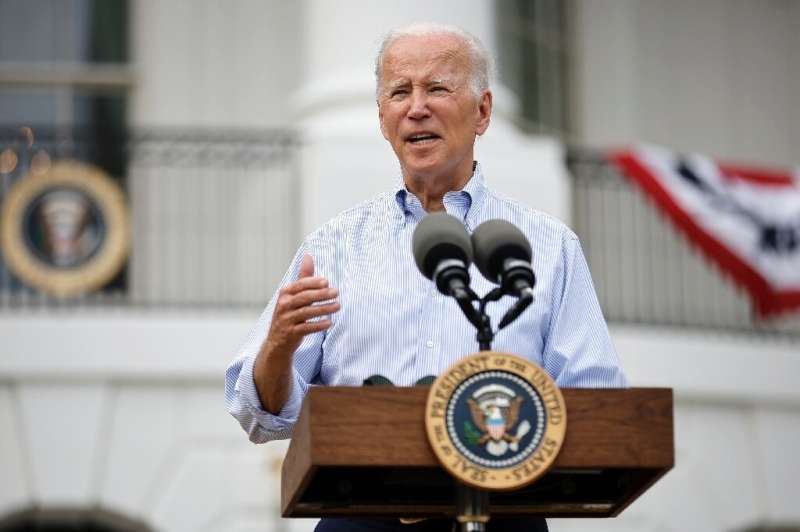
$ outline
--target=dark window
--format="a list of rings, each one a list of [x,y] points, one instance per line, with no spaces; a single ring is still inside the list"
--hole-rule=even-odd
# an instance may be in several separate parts
[[[14,183],[28,175],[38,162],[75,159],[98,166],[124,187],[126,168],[125,142],[127,129],[127,102],[133,76],[129,67],[128,0],[0,0],[0,201]],[[0,291],[15,293],[26,290],[0,260]],[[125,288],[125,270],[105,288],[112,290]]]
[[[567,68],[566,9],[563,0],[496,0],[498,52],[498,67],[499,79],[519,97],[522,125],[528,130],[559,135],[564,133],[567,127],[566,108],[566,76]]]

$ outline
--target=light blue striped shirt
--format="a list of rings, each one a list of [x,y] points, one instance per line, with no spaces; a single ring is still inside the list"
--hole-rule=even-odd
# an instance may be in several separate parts
[[[384,194],[340,214],[305,239],[279,286],[297,280],[302,254],[309,253],[314,258],[315,274],[327,278],[339,291],[340,311],[331,316],[332,326],[326,331],[306,336],[294,355],[293,384],[289,399],[278,416],[263,411],[253,379],[253,363],[268,330],[276,298],[272,298],[226,373],[226,404],[255,443],[290,437],[305,393],[311,385],[359,385],[370,376],[379,374],[404,387],[427,375],[437,375],[460,358],[478,351],[475,330],[452,299],[443,295],[416,268],[411,249],[412,233],[426,213],[417,197],[400,184],[398,192]],[[520,355],[545,368],[561,387],[621,387],[627,384],[608,332],[577,236],[559,220],[498,195],[486,188],[479,164],[464,190],[449,192],[443,197],[446,211],[462,220],[470,233],[483,221],[500,218],[514,223],[529,238],[533,249],[532,265],[537,278],[534,302],[515,322],[497,333],[491,348]],[[508,296],[487,306],[494,327],[515,300]],[[470,269],[473,289],[481,296],[494,287],[472,265]]]

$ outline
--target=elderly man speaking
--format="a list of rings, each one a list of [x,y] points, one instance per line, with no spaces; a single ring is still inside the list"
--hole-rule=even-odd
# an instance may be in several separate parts
[[[311,385],[361,385],[366,378],[379,373],[400,386],[412,385],[425,376],[436,375],[460,358],[477,351],[474,331],[453,300],[444,296],[417,269],[411,251],[412,233],[425,214],[442,210],[460,219],[470,233],[486,219],[506,219],[521,229],[531,242],[534,251],[533,266],[538,279],[534,302],[515,323],[496,334],[495,349],[518,354],[545,368],[561,387],[617,387],[626,385],[576,235],[559,221],[491,191],[485,184],[482,166],[474,159],[474,140],[489,129],[493,96],[489,88],[490,58],[477,38],[459,29],[431,24],[416,24],[387,34],[376,60],[377,101],[380,130],[398,157],[401,177],[395,189],[344,212],[309,235],[302,244],[275,294],[226,374],[226,403],[254,443],[290,437],[305,393]],[[407,525],[397,521],[322,519],[316,530],[451,530],[451,521],[429,520]],[[540,520],[490,520],[489,530],[547,530],[545,522]],[[492,321],[496,323],[513,302],[505,297],[490,310]],[[473,286],[479,294],[490,290],[489,282],[474,274]]]

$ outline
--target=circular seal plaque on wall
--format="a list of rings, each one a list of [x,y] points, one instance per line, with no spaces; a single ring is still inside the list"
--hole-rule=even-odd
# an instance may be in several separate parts
[[[124,195],[120,187],[100,169],[92,165],[71,161],[55,162],[46,173],[21,178],[9,191],[3,203],[1,216],[0,248],[9,269],[24,282],[46,293],[60,297],[70,297],[98,289],[118,274],[124,264],[128,249],[129,233],[128,215]]]
[[[567,419],[564,399],[553,379],[540,367],[518,356],[485,350],[460,360],[438,377],[431,388],[426,405],[426,426],[428,438],[435,454],[445,469],[458,479],[473,487],[490,490],[514,490],[534,482],[552,466],[564,440]]]

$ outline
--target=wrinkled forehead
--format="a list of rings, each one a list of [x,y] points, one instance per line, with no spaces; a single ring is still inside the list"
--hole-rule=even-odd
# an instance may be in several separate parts
[[[382,72],[384,84],[401,79],[416,81],[427,81],[437,79],[463,80],[470,74],[470,62],[465,44],[459,40],[448,36],[423,36],[403,37],[394,42],[386,52]]]

